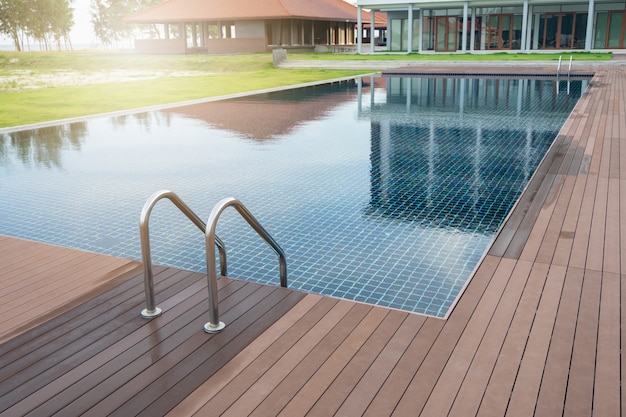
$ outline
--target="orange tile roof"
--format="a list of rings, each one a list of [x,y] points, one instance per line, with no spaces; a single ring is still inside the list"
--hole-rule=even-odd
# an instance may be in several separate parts
[[[160,4],[134,14],[124,20],[133,23],[183,22],[202,21],[269,19],[300,18],[316,20],[328,20],[357,22],[357,7],[343,0],[168,0]],[[363,20],[369,20],[369,13],[363,11]]]

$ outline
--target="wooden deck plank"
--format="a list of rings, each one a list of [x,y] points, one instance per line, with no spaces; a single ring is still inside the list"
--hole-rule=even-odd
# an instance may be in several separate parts
[[[403,396],[394,411],[394,415],[400,416],[421,412],[439,376],[460,336],[475,308],[477,301],[481,297],[493,276],[500,261],[499,258],[487,256],[472,280],[472,286],[468,287],[456,306],[452,314],[448,319],[438,337],[434,342],[425,359],[415,374],[411,383],[404,392]]]
[[[610,178],[608,184],[607,207],[605,223],[604,240],[604,251],[603,256],[602,271],[619,274],[621,271],[620,225],[620,185],[618,179]]]
[[[599,318],[599,308],[601,288],[601,272],[587,270],[584,275],[582,292],[574,343],[565,403],[564,416],[592,415],[593,394],[597,338]]]
[[[354,357],[349,361],[332,383],[307,414],[310,416],[326,416],[335,414],[339,408],[351,393],[356,383],[360,380],[367,370],[371,362],[377,357],[406,318],[407,313],[396,311],[390,311],[386,316],[381,323],[372,333],[370,337],[361,347]]]
[[[411,342],[405,353],[374,398],[365,412],[364,416],[371,417],[386,415],[391,415],[396,406],[409,385],[418,369],[420,368],[429,351],[443,328],[445,322],[442,320],[437,320],[429,318],[419,330]]]
[[[121,369],[134,365],[134,362],[152,348],[156,337],[167,340],[168,332],[176,331],[181,328],[181,321],[197,318],[197,309],[203,310],[201,301],[206,299],[206,295],[196,285],[196,293],[191,297],[185,299],[180,308],[180,312],[175,321],[167,320],[160,320],[160,329],[155,326],[153,322],[147,322],[143,323],[134,316],[135,321],[139,327],[136,331],[116,341],[105,349],[92,356],[73,360],[80,363],[65,374],[63,378],[59,378],[37,391],[36,396],[30,396],[28,400],[31,406],[40,398],[51,398],[51,400],[42,403],[38,408],[42,414],[57,412],[72,402],[72,407],[78,408],[82,402],[89,400],[88,392],[109,378]],[[166,342],[159,345],[158,355],[154,354],[150,355],[150,360],[156,360],[167,353],[170,346]],[[237,291],[242,285],[225,287],[232,292]],[[181,337],[179,332],[176,337],[172,337],[169,341],[175,341],[177,337]],[[80,355],[83,351],[74,353],[74,357]],[[98,394],[104,394],[102,386]],[[226,295],[223,290],[222,296]]]
[[[306,315],[283,336],[268,348],[240,373],[225,385],[216,396],[207,398],[206,402],[198,412],[201,415],[207,413],[214,413],[218,415],[222,413],[226,410],[262,375],[300,340],[308,331],[316,326],[322,319],[336,304],[339,300],[331,299],[323,299]],[[210,378],[206,383],[210,383]]]
[[[593,416],[616,416],[621,414],[621,397],[620,388],[621,382],[620,367],[616,366],[620,361],[621,356],[620,331],[620,285],[621,275],[606,272],[602,273],[602,284],[596,360],[596,369],[594,381]]]
[[[321,361],[330,354],[341,340],[345,337],[355,324],[367,314],[368,307],[358,308],[350,303],[340,301],[325,315],[323,319],[306,334],[269,369],[255,381],[245,393],[237,398],[222,415],[227,416],[250,415],[257,406],[263,406],[262,401],[272,394],[281,395],[277,391],[284,380],[300,363],[310,357]],[[337,339],[330,341],[326,337],[332,329],[333,334],[337,334]],[[313,354],[317,348],[321,352]],[[319,365],[315,364],[314,369]]]
[[[528,339],[518,374],[516,378],[507,411],[507,416],[523,416],[532,415],[537,399],[545,362],[547,357],[548,351],[566,271],[565,267],[553,266],[548,272],[546,281]]]
[[[537,235],[538,246],[535,258],[524,255],[529,247],[525,247],[520,260],[533,260],[540,263],[552,263],[566,216],[571,200],[572,193],[576,182],[576,177],[568,176],[564,179],[556,200],[553,211],[549,216],[545,212],[541,217],[548,217],[547,225],[545,232],[541,235],[541,239]],[[535,238],[531,233],[530,241]]]
[[[342,318],[327,315],[323,320],[337,323],[330,332],[326,331],[321,334],[308,333],[306,338],[312,338],[312,342],[317,344],[304,351],[294,349],[285,354],[275,366],[256,381],[247,394],[239,398],[227,411],[224,416],[248,415],[253,416],[278,415],[284,407],[311,377],[345,340],[367,315],[371,309],[370,305],[356,305],[347,310]]]
[[[499,303],[484,337],[476,350],[476,355],[472,360],[467,373],[455,398],[448,416],[460,416],[475,415],[479,409],[483,394],[503,345],[528,278],[532,267],[532,263],[520,261],[516,263],[502,298]]]
[[[535,417],[548,417],[556,415],[562,415],[563,411],[571,361],[572,351],[583,280],[584,270],[571,268],[567,272],[551,340],[535,411]]]
[[[398,330],[381,353],[374,361],[365,374],[357,384],[346,401],[342,405],[337,412],[337,415],[363,415],[382,386],[407,350],[414,337],[426,320],[425,317],[411,314],[407,317]]]
[[[454,350],[439,378],[437,385],[430,395],[428,402],[422,412],[425,415],[447,415],[451,408],[462,383],[488,328],[516,265],[516,261],[508,259],[503,259],[498,266],[478,306],[472,315],[456,345]]]
[[[505,415],[511,394],[533,323],[534,318],[548,274],[548,266],[541,264],[535,264],[532,268],[506,337],[501,351],[496,361],[494,369],[486,389],[477,414],[479,416],[486,416]]]
[[[282,339],[285,334],[300,320],[305,316],[310,313],[314,306],[320,302],[322,296],[308,294],[286,314],[229,362],[166,415],[170,416],[191,415],[195,413],[211,398],[255,360],[260,356],[275,342]]]

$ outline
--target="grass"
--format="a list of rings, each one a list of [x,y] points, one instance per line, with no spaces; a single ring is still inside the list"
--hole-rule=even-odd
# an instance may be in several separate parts
[[[503,52],[483,54],[479,53],[449,54],[440,53],[434,54],[430,53],[424,54],[410,53],[412,54],[400,53],[389,53],[377,52],[372,54],[371,53],[358,55],[325,53],[288,53],[288,59],[301,60],[345,60],[349,59],[356,60],[411,60],[422,61],[426,60],[445,61],[558,61],[560,55],[565,59],[569,60],[569,56],[573,56],[573,59],[577,61],[596,61],[609,60],[613,57],[611,53],[571,52],[545,53],[513,53]]]
[[[281,70],[273,67],[271,54],[247,54],[223,56],[197,55],[179,55],[149,56],[106,53],[77,53],[57,52],[53,53],[0,53],[0,77],[23,73],[31,77],[37,74],[51,74],[70,71],[80,74],[87,74],[100,71],[148,69],[154,71],[194,71],[203,74],[183,77],[164,77],[156,79],[31,89],[21,89],[0,92],[0,128],[10,127],[102,113],[225,95],[229,94],[351,76],[364,72],[349,70]]]
[[[351,76],[364,73],[356,70],[323,70],[319,69],[291,70],[278,69],[273,66],[271,53],[226,55],[139,55],[97,51],[76,51],[72,52],[0,52],[0,104],[0,128],[10,127],[102,113],[225,95],[236,93]],[[485,61],[502,60],[558,60],[559,54],[568,59],[572,54],[575,60],[606,60],[611,58],[611,53],[587,53],[581,52],[546,54],[497,53],[493,54],[393,54],[382,53],[357,55],[321,53],[288,53],[288,59],[325,60],[477,60]],[[51,86],[41,82],[32,81],[31,86],[36,85],[44,88],[24,88],[24,79],[35,80],[38,75],[52,75],[66,73],[85,75],[118,70],[145,70],[162,72],[161,78],[71,86]],[[188,72],[194,75],[181,77],[168,76],[175,72]],[[16,77],[21,77],[19,82],[12,79]]]

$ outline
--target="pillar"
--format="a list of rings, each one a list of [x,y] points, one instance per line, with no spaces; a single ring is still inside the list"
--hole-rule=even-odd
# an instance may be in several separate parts
[[[528,10],[529,12],[528,4],[528,0],[524,0],[523,7],[522,29],[521,34],[522,39],[521,40],[521,51],[525,51],[527,50],[526,45],[527,40],[528,22]]]
[[[587,24],[587,29],[585,42],[585,46],[584,51],[590,51],[591,49],[593,37],[593,30],[594,8],[595,10],[594,4],[594,0],[589,0],[589,4]]]
[[[468,24],[467,26],[468,20],[468,3],[466,0],[463,5],[463,18],[462,39],[462,49],[461,47],[462,52],[466,52],[467,50],[467,34]]]

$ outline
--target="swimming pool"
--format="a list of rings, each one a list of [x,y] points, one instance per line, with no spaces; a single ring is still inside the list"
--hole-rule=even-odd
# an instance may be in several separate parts
[[[0,143],[0,233],[134,259],[140,259],[138,220],[144,202],[156,189],[172,189],[202,218],[206,219],[215,203],[228,195],[240,199],[286,251],[291,288],[397,308],[441,317],[446,314],[580,96],[585,81],[572,81],[570,90],[552,80],[429,78],[405,78],[380,76],[154,111],[89,119],[85,121],[5,134]],[[194,270],[205,270],[204,236],[168,202],[156,205],[150,220],[153,262]],[[216,230],[227,246],[230,276],[278,285],[277,257],[232,210],[225,211]]]

